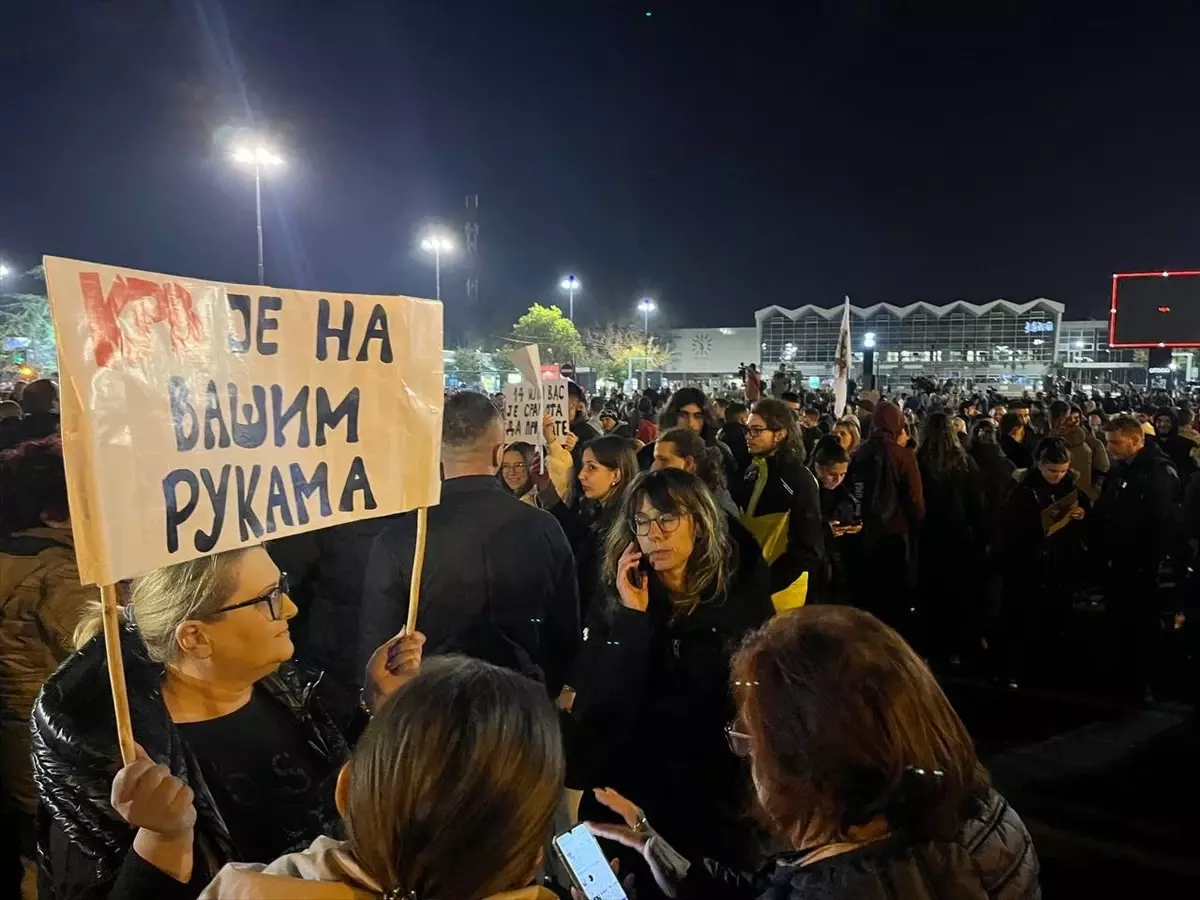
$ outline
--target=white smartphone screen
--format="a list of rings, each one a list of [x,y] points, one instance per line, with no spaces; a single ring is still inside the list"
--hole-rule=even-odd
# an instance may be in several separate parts
[[[566,833],[554,838],[554,844],[565,866],[570,870],[576,887],[587,900],[628,900],[626,895],[593,835],[581,824]]]

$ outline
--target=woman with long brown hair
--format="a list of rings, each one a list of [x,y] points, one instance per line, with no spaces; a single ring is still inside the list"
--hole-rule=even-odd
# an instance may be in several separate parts
[[[739,855],[747,834],[739,818],[748,783],[736,761],[723,749],[722,727],[734,708],[727,684],[729,661],[742,638],[772,615],[766,568],[752,536],[740,528],[730,529],[728,519],[696,476],[678,469],[663,469],[641,475],[627,493],[606,539],[605,572],[609,602],[605,617],[591,620],[581,653],[577,695],[571,718],[574,733],[570,787],[581,790],[609,784],[640,798],[658,819],[668,821],[681,844],[697,852]]]
[[[529,887],[540,865],[562,794],[564,759],[556,715],[540,686],[519,675],[476,660],[450,656],[428,661],[420,674],[399,689],[370,724],[337,781],[336,802],[345,822],[347,841],[321,836],[306,849],[263,865],[230,864],[221,872],[201,898],[239,897],[248,900],[344,900],[348,898],[455,898],[461,900],[507,897],[524,900],[554,900],[550,891]]]
[[[622,498],[638,473],[637,457],[630,440],[614,433],[589,440],[583,447],[578,475],[581,496],[571,503],[565,497],[548,509],[559,521],[574,550],[579,591],[581,619],[586,622],[590,611],[602,595],[602,563],[604,538],[621,505]]]
[[[650,828],[648,815],[622,796],[602,791],[600,800],[623,817],[625,825],[591,825],[595,833],[642,851],[659,883],[674,897],[794,900],[840,900],[881,897],[909,900],[960,897],[1035,900],[1040,897],[1038,861],[1028,832],[1013,808],[991,787],[968,733],[926,665],[895,631],[864,611],[842,606],[814,606],[779,616],[747,640],[733,662],[731,679],[738,702],[737,716],[726,730],[731,751],[750,760],[760,817],[786,849],[755,874],[736,878],[716,865],[674,852],[662,843],[672,835]]]

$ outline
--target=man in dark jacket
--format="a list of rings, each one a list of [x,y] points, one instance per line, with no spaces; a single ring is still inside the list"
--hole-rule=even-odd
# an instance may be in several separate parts
[[[661,433],[676,427],[688,429],[700,435],[708,447],[715,447],[720,454],[727,481],[731,484],[740,479],[745,470],[738,467],[731,449],[718,439],[719,424],[716,420],[707,397],[698,387],[684,387],[674,392],[659,417],[659,432]],[[649,471],[654,459],[654,444],[648,444],[636,454],[640,471]]]
[[[277,566],[288,575],[293,598],[301,612],[290,624],[298,655],[309,663],[326,671],[342,684],[362,686],[363,672],[358,656],[358,638],[364,578],[374,539],[398,517],[387,516],[371,519],[363,519],[291,537],[270,543],[267,548]]]
[[[1121,654],[1120,674],[1128,680],[1128,688],[1139,693],[1148,692],[1151,663],[1158,614],[1157,589],[1159,567],[1173,545],[1180,517],[1179,506],[1180,483],[1177,473],[1156,442],[1146,442],[1141,424],[1133,416],[1118,415],[1104,424],[1109,454],[1114,464],[1095,509],[1096,545],[1108,567],[1106,606]]]
[[[445,476],[440,504],[429,509],[426,553],[421,584],[419,628],[426,636],[425,655],[460,652],[543,680],[552,696],[558,695],[580,639],[579,597],[572,549],[555,517],[506,493],[496,478],[505,441],[500,415],[484,395],[464,391],[447,400],[443,416],[442,461]],[[416,528],[416,513],[409,513],[390,523],[373,542],[365,578],[359,646],[362,663],[379,644],[378,634],[395,635],[406,621]]]
[[[1179,434],[1179,422],[1176,410],[1171,407],[1163,407],[1156,410],[1153,422],[1159,447],[1171,461],[1181,481],[1186,483],[1195,467],[1191,457],[1192,450],[1196,448],[1196,444]]]

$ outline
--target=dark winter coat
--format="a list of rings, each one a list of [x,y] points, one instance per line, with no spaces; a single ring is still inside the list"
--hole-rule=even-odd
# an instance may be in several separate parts
[[[1078,491],[1079,504],[1086,514],[1090,511],[1091,503],[1086,493],[1080,488],[1076,473],[1072,470],[1057,484],[1051,485],[1043,478],[1039,469],[1034,467],[1023,473],[1004,507],[1001,524],[1007,587],[1019,591],[1048,587],[1051,581],[1061,582],[1069,574],[1070,551],[1080,543],[1088,525],[1087,519],[1071,523],[1050,536],[1046,536],[1042,518],[1043,511],[1074,491]]]
[[[1002,796],[993,791],[962,824],[953,841],[916,841],[897,836],[803,866],[797,865],[804,854],[790,853],[773,858],[755,875],[738,874],[714,864],[693,865],[678,894],[682,900],[893,900],[1040,900],[1039,862],[1030,836],[1023,822]]]
[[[777,513],[789,513],[786,551],[770,564],[770,582],[772,594],[788,588],[805,572],[809,573],[810,590],[817,590],[824,571],[824,523],[822,519],[818,482],[797,456],[776,454],[766,457],[767,482],[753,512],[754,518]],[[753,463],[737,486],[735,501],[745,513],[756,489],[758,470]]]
[[[1015,466],[1003,453],[997,444],[977,443],[969,451],[979,468],[979,476],[985,502],[985,509],[980,538],[990,550],[994,551],[1000,547],[1002,530],[1001,526],[1002,512],[1016,484],[1014,477]]]
[[[9,449],[27,441],[39,440],[58,433],[60,428],[60,415],[52,412],[34,412],[26,414],[20,418],[11,417],[5,420],[5,426],[0,432],[0,450]]]
[[[1140,572],[1156,572],[1159,564],[1173,546],[1181,518],[1180,504],[1181,484],[1175,468],[1154,441],[1147,441],[1144,447],[1131,460],[1114,464],[1096,503],[1093,529],[1097,547],[1115,568]]]
[[[325,670],[341,684],[362,686],[364,671],[358,658],[358,647],[363,585],[373,541],[396,517],[387,516],[360,520],[315,531],[270,543],[267,548],[275,564],[288,575],[293,599],[301,612],[291,624],[293,639],[300,655],[312,664]]]
[[[578,590],[573,556],[564,531],[552,515],[510,496],[493,476],[477,475],[444,480],[440,504],[429,509],[426,551],[421,583],[419,627],[426,637],[425,656],[460,652],[544,680],[552,696],[558,694],[578,644],[580,628]],[[406,622],[417,518],[411,513],[396,518],[374,540],[364,582],[359,658],[361,669],[377,647],[394,636]]]
[[[1178,416],[1174,408],[1164,407],[1157,410],[1154,418],[1167,417],[1172,423],[1171,430],[1166,434],[1157,436],[1155,439],[1163,453],[1169,458],[1181,480],[1185,482],[1195,469],[1191,456],[1191,452],[1197,445],[1178,433]]]
[[[1024,469],[1033,466],[1033,456],[1032,449],[1025,443],[1017,441],[1008,435],[1002,435],[999,440],[999,445],[1003,453],[1013,464],[1018,469]]]
[[[739,422],[726,422],[718,432],[718,440],[725,444],[730,450],[733,457],[736,470],[740,473],[745,471],[748,467],[751,459],[747,443],[746,427]]]
[[[867,545],[881,538],[897,536],[906,538],[915,532],[925,517],[924,492],[918,465],[913,451],[896,443],[903,426],[902,412],[891,403],[881,403],[874,412],[871,425],[871,436],[855,451],[847,479],[855,502],[857,518],[864,523],[863,540]]]
[[[39,791],[38,840],[42,866],[43,900],[99,900],[108,896],[126,864],[136,830],[119,817],[110,804],[111,784],[121,766],[103,636],[99,635],[70,657],[46,682],[32,713],[34,778]],[[171,720],[162,697],[163,666],[150,660],[135,629],[124,627],[121,639],[133,734],[151,758],[165,765],[194,790],[197,815],[195,871],[189,886],[194,897],[225,862],[241,858],[211,794],[199,764]],[[258,685],[294,715],[297,729],[334,772],[341,766],[367,721],[352,692],[341,691],[318,672],[289,661]]]
[[[602,582],[604,547],[605,537],[619,507],[619,502],[613,502],[606,506],[601,506],[594,501],[581,500],[572,506],[561,502],[549,508],[549,512],[558,520],[570,544],[574,555],[580,605],[580,621],[586,621],[590,610],[603,602],[605,592]]]
[[[724,729],[735,713],[729,689],[729,661],[745,636],[773,616],[767,569],[752,535],[732,518],[729,522],[734,568],[726,593],[705,598],[690,614],[672,621],[670,597],[655,577],[650,577],[650,606],[645,614],[622,606],[611,585],[607,604],[590,615],[577,669],[575,706],[566,725],[570,787],[584,789],[607,785],[638,801],[650,820],[685,847],[707,854],[742,844],[749,832],[742,815],[750,785],[744,771],[725,743]]]
[[[922,489],[925,506],[925,518],[921,536],[923,547],[928,545],[930,561],[937,559],[958,559],[984,542],[984,516],[986,508],[986,498],[979,466],[968,455],[965,460],[965,467],[947,472],[934,471],[929,465],[920,465]]]

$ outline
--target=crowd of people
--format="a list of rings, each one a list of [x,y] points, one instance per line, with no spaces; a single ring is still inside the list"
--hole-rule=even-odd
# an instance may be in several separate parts
[[[1010,685],[1046,675],[1030,666],[1079,598],[1100,586],[1126,693],[1141,701],[1152,687],[1162,582],[1187,568],[1200,508],[1199,439],[1186,406],[1124,410],[1074,398],[1019,400],[912,391],[888,399],[863,395],[836,411],[827,393],[765,392],[756,372],[740,395],[711,398],[695,387],[590,398],[569,384],[570,435],[507,445],[496,399],[470,390],[447,395],[443,412],[441,504],[430,509],[417,632],[405,631],[417,531],[414,513],[362,520],[153,571],[123,586],[122,645],[138,759],[121,765],[95,590],[78,585],[64,467],[51,402],[20,413],[20,435],[0,455],[0,709],[5,811],[19,825],[24,897],[52,899],[215,897],[443,900],[568,896],[570,882],[547,842],[581,820],[606,842],[638,896],[713,898],[990,897],[1005,900],[1040,897],[1037,857],[1024,825],[995,789],[932,671],[973,666]]]

